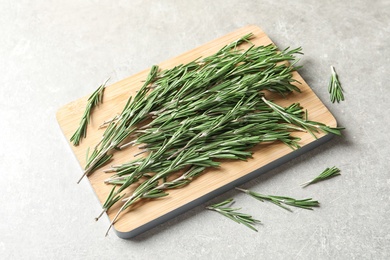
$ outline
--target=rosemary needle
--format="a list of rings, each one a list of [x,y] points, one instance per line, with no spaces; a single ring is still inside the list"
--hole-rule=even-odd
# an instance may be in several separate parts
[[[240,224],[243,224],[249,228],[257,232],[258,231],[254,226],[255,224],[260,223],[262,222],[260,221],[255,219],[251,216],[250,215],[238,212],[241,208],[232,208],[225,206],[229,204],[231,204],[230,205],[234,203],[234,199],[228,199],[224,201],[207,207],[206,206],[207,209],[215,211],[232,220]]]
[[[288,207],[284,206],[283,204],[295,207],[312,210],[313,207],[318,207],[320,202],[312,200],[311,198],[303,199],[298,200],[293,198],[283,196],[265,195],[249,190],[242,189],[240,188],[236,188],[236,189],[245,193],[263,202],[268,201],[276,205],[289,211],[293,211]]]
[[[333,66],[331,66],[331,76],[328,87],[328,91],[330,95],[331,102],[334,103],[336,100],[339,104],[340,101],[344,101],[344,97],[343,90],[339,81],[338,76]]]
[[[81,120],[77,129],[70,139],[71,143],[72,141],[74,146],[78,146],[82,138],[85,138],[87,134],[87,125],[89,124],[90,116],[92,109],[100,103],[102,102],[104,90],[107,82],[110,79],[108,79],[94,91],[88,99],[86,108],[84,112]]]
[[[305,187],[311,184],[317,183],[317,182],[325,180],[331,178],[335,176],[340,175],[340,169],[338,169],[338,168],[334,166],[330,168],[326,168],[320,175],[313,179],[309,181],[302,184],[300,185],[303,187]]]

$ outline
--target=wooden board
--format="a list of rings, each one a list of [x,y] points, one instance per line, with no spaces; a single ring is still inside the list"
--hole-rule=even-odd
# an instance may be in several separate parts
[[[202,175],[185,188],[169,191],[169,196],[152,201],[148,201],[146,206],[139,203],[122,214],[113,227],[121,238],[129,238],[139,234],[150,228],[210,199],[278,165],[330,139],[331,135],[318,134],[319,140],[315,140],[309,133],[300,133],[296,135],[302,138],[300,145],[303,147],[295,151],[282,144],[260,145],[256,148],[253,157],[246,162],[238,161],[223,163],[220,169],[211,170]],[[85,154],[88,147],[93,147],[100,139],[104,130],[98,130],[98,126],[104,121],[113,117],[122,110],[129,96],[135,94],[136,90],[140,88],[150,69],[147,69],[109,86],[105,90],[103,102],[93,113],[91,122],[88,128],[88,135],[77,148],[69,144],[77,159],[83,168],[85,164]],[[272,43],[265,33],[257,26],[247,26],[169,60],[158,64],[162,69],[170,68],[176,65],[186,63],[200,57],[211,55],[225,45],[251,32],[256,36],[252,41],[255,45],[267,45]],[[302,83],[298,85],[302,92],[289,95],[286,99],[276,96],[272,97],[277,104],[288,105],[297,101],[308,110],[310,120],[318,121],[333,127],[337,125],[336,120],[296,71],[293,77]],[[85,108],[88,97],[83,97],[60,108],[57,113],[57,120],[67,140],[71,137],[78,125]],[[104,184],[104,180],[110,176],[99,170],[92,174],[88,178],[102,205],[112,186]],[[138,148],[133,147],[116,153],[111,164],[119,164],[132,160]],[[108,213],[108,217],[112,220],[120,206],[114,206]]]

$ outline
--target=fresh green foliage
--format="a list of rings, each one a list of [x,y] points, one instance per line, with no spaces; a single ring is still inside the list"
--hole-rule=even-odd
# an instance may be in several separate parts
[[[282,107],[272,102],[267,100],[263,97],[262,96],[263,101],[268,105],[277,113],[288,123],[296,125],[301,127],[311,134],[314,138],[317,138],[314,133],[316,132],[317,133],[321,131],[325,133],[330,133],[338,135],[341,135],[341,130],[345,129],[344,128],[338,127],[330,127],[323,124],[319,122],[316,122],[307,120],[306,116],[305,114],[305,118],[302,118],[302,116],[297,116],[298,113],[298,115],[303,112],[301,110],[297,113],[288,113],[285,108]]]
[[[115,120],[109,123],[101,141],[95,148],[87,163],[83,176],[87,175],[95,170],[100,161],[108,155],[124,145],[123,141],[137,130],[137,125],[149,119],[154,118],[155,124],[160,123],[167,119],[181,120],[203,111],[209,114],[221,114],[229,110],[243,96],[235,94],[238,90],[242,93],[247,92],[246,97],[263,90],[272,90],[283,94],[299,90],[294,84],[291,72],[295,70],[293,66],[285,64],[278,64],[282,61],[289,61],[294,59],[294,54],[300,53],[300,49],[286,50],[278,52],[275,46],[254,46],[243,52],[237,49],[238,44],[248,41],[253,35],[248,34],[237,41],[224,47],[214,55],[166,70],[159,72],[157,66],[153,66],[144,84],[134,97],[129,99],[122,112]],[[230,93],[232,98],[224,100]]]
[[[108,80],[107,78],[106,82],[99,86],[92,94],[88,99],[87,101],[87,105],[82,117],[78,128],[75,132],[70,139],[71,143],[72,141],[74,146],[78,146],[82,138],[85,138],[87,134],[87,124],[88,126],[90,120],[90,116],[92,109],[100,103],[102,102],[104,90]]]
[[[338,77],[333,66],[331,66],[331,76],[330,81],[328,87],[328,89],[330,96],[331,101],[333,104],[336,100],[339,104],[340,101],[344,101],[344,97],[343,90],[339,81]]]
[[[303,199],[298,200],[293,198],[283,196],[265,195],[249,190],[239,188],[235,188],[263,202],[268,201],[285,209],[289,211],[293,211],[288,207],[284,206],[283,204],[295,207],[312,210],[313,207],[318,207],[320,202],[312,200],[311,198]]]
[[[226,205],[234,203],[233,199],[228,199],[224,201],[207,207],[206,206],[207,209],[215,211],[232,220],[240,224],[243,224],[249,228],[257,232],[258,231],[254,226],[255,224],[260,223],[262,222],[260,221],[255,219],[250,215],[238,212],[241,208],[231,208]]]
[[[303,187],[305,187],[311,184],[317,183],[317,182],[325,180],[341,174],[339,169],[335,166],[334,166],[330,168],[326,168],[320,175],[313,179],[309,181],[302,184],[300,185]]]
[[[285,96],[293,91],[299,92],[298,84],[291,75],[295,70],[295,55],[300,54],[301,48],[278,51],[274,45],[262,46],[250,46],[247,50],[238,49],[241,43],[247,43],[253,35],[249,34],[222,48],[214,54],[167,70],[161,70],[156,66],[152,67],[143,85],[134,97],[129,98],[121,113],[110,120],[104,123],[105,129],[102,140],[94,147],[88,159],[83,176],[87,175],[108,162],[116,151],[131,146],[138,146],[141,151],[135,155],[144,155],[121,165],[115,165],[104,171],[115,173],[104,182],[115,185],[103,206],[103,213],[119,202],[121,206],[111,223],[109,230],[123,211],[127,209],[140,200],[162,198],[168,195],[168,189],[183,187],[190,184],[193,179],[206,172],[206,169],[219,167],[222,160],[248,160],[253,155],[250,149],[261,143],[280,142],[294,149],[299,148],[299,139],[290,134],[297,131],[321,132],[340,134],[340,128],[332,128],[317,122],[308,121],[306,111],[298,104],[292,104],[287,107],[281,107],[265,98],[266,90]],[[132,192],[128,192],[128,187],[132,187]]]

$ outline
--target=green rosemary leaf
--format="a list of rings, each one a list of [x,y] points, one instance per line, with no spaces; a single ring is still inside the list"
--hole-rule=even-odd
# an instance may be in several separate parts
[[[86,153],[85,161],[87,162],[89,157],[90,146],[89,148],[88,146]]]
[[[114,186],[111,190],[107,198],[111,200],[114,194],[114,192],[116,188],[116,186]]]
[[[165,184],[167,189],[172,189],[181,188],[187,185],[192,181],[190,180],[185,179],[183,180],[177,180],[170,182],[166,182]]]
[[[320,127],[322,131],[331,133],[337,135],[341,135],[341,131],[346,129],[343,127],[331,127],[323,125],[319,125],[319,127]]]
[[[142,195],[142,198],[158,198],[163,197],[168,195],[168,193],[166,193],[160,190],[152,190]]]
[[[214,204],[208,207],[219,208],[226,205],[234,203],[234,202],[233,198],[232,198],[225,200],[219,203]]]
[[[273,203],[278,206],[289,211],[293,211],[291,209],[283,205],[283,204],[295,207],[312,210],[313,207],[318,207],[320,202],[312,200],[311,198],[303,199],[298,200],[293,198],[283,196],[265,195],[249,190],[242,189],[240,188],[236,188],[236,189],[245,193],[263,202],[266,201]]]
[[[300,185],[303,187],[305,187],[311,184],[331,178],[341,174],[340,172],[342,171],[335,166],[334,166],[330,168],[326,168],[320,175],[313,179],[309,181],[302,184]]]
[[[255,219],[250,215],[238,212],[241,208],[237,208],[223,207],[229,204],[233,204],[235,200],[231,199],[228,199],[222,202],[206,207],[207,209],[215,211],[228,218],[240,224],[242,224],[253,230],[257,232],[258,231],[254,226],[255,224],[260,223],[262,223],[260,221]]]
[[[70,139],[70,143],[72,141],[74,146],[78,146],[82,138],[85,138],[87,134],[87,125],[89,124],[90,116],[92,109],[100,103],[102,102],[103,94],[106,84],[109,79],[97,88],[88,99],[86,108],[84,112],[78,128],[77,129]]]
[[[339,104],[340,101],[344,101],[344,97],[343,90],[339,81],[338,76],[333,66],[331,66],[331,76],[328,87],[328,91],[330,95],[331,102],[334,103],[336,100]]]

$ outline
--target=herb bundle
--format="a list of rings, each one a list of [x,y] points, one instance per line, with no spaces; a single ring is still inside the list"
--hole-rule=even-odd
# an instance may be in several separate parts
[[[228,199],[224,201],[207,207],[206,206],[207,209],[215,211],[219,213],[240,224],[243,224],[249,228],[257,232],[258,231],[254,226],[255,224],[260,223],[262,222],[256,219],[255,219],[250,215],[239,212],[237,211],[241,209],[242,208],[235,208],[227,207],[226,205],[234,203],[233,199]]]
[[[213,55],[203,58],[162,71],[156,66],[152,67],[143,85],[134,97],[130,97],[121,113],[105,124],[106,129],[101,140],[87,158],[87,162],[83,176],[88,175],[111,159],[115,151],[124,149],[128,146],[139,146],[142,156],[121,165],[115,165],[104,171],[115,173],[104,182],[114,185],[103,206],[102,214],[118,203],[122,204],[110,225],[109,230],[122,212],[138,201],[144,199],[159,198],[168,195],[167,190],[187,185],[207,168],[220,166],[220,159],[246,160],[252,156],[251,148],[263,142],[281,142],[294,149],[299,148],[299,138],[292,136],[291,132],[302,131],[310,132],[314,137],[317,132],[340,134],[341,128],[333,128],[318,122],[308,121],[306,112],[297,102],[287,107],[282,107],[265,98],[265,91],[274,91],[284,96],[293,91],[300,91],[291,73],[295,70],[295,55],[300,54],[301,48],[278,51],[274,45],[262,46],[251,46],[245,50],[239,49],[240,44],[249,41],[253,35],[249,34],[224,47]],[[131,194],[125,194],[128,188],[135,186]]]

